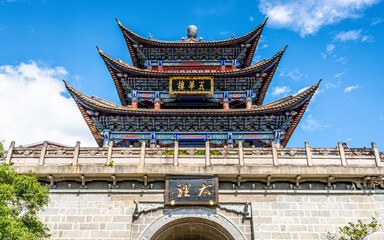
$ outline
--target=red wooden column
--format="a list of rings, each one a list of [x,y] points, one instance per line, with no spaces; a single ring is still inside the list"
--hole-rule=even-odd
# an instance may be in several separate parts
[[[155,92],[154,107],[154,109],[161,109],[161,105],[160,105],[161,103],[160,94],[159,92]]]
[[[137,91],[133,91],[132,94],[132,98],[131,105],[132,109],[137,109],[138,107],[138,102]]]
[[[229,109],[229,102],[228,93],[226,92],[224,92],[223,101],[223,109]]]

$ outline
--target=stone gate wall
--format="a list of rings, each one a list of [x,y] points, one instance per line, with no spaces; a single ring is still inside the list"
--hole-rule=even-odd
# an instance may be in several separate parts
[[[115,148],[111,146],[100,148],[81,148],[79,143],[73,148],[51,148],[45,143],[42,148],[29,148],[17,147],[13,141],[4,158],[0,162],[10,163],[17,172],[35,171],[41,182],[51,186],[51,201],[48,207],[39,214],[51,230],[52,239],[111,239],[148,240],[159,226],[179,217],[191,217],[195,211],[200,218],[222,223],[224,228],[236,235],[236,239],[322,239],[327,231],[336,232],[338,228],[358,219],[369,220],[374,216],[384,225],[384,153],[378,151],[376,144],[372,142],[372,148],[345,148],[340,142],[336,148],[311,148],[307,142],[304,148],[234,148],[217,149],[219,156],[202,156],[194,154],[198,149],[181,149],[189,154],[178,156],[178,150],[173,156],[163,155],[163,148]],[[182,211],[175,207],[164,205],[165,183],[167,176],[181,176],[217,176],[219,180],[219,198],[218,205],[203,207],[184,205]],[[377,233],[371,235],[370,240],[384,239],[384,234],[381,228]]]
[[[231,221],[246,239],[322,239],[326,232],[336,232],[338,227],[346,225],[350,221],[361,219],[369,221],[371,217],[375,217],[384,224],[384,193],[379,191],[369,193],[361,191],[340,191],[333,193],[325,191],[319,191],[315,193],[306,191],[296,192],[279,191],[272,193],[252,191],[237,193],[233,191],[221,192],[219,206],[207,208]],[[176,208],[163,206],[163,193],[157,190],[133,193],[106,191],[98,191],[52,190],[50,205],[39,215],[51,230],[52,239],[130,239],[134,240],[141,239],[142,234],[160,218]],[[381,230],[373,235],[368,239],[384,239],[384,234]],[[232,206],[245,205],[248,201],[250,207],[242,212]],[[144,209],[138,209],[138,205],[144,205]],[[199,209],[199,207],[189,207],[193,209]]]

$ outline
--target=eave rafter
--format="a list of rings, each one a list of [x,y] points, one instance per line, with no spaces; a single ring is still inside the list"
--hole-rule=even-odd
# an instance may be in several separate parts
[[[138,53],[134,45],[147,45],[160,48],[163,47],[185,48],[192,47],[222,47],[245,43],[250,44],[249,48],[247,49],[244,67],[247,67],[251,65],[254,54],[263,29],[265,25],[268,18],[267,18],[257,27],[248,33],[240,37],[217,41],[192,41],[188,40],[184,41],[163,41],[152,39],[144,38],[125,27],[120,21],[116,19],[119,26],[122,32],[132,59],[132,62],[135,67],[139,67]]]

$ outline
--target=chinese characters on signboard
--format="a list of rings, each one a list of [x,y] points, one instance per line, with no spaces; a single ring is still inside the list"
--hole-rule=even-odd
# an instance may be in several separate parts
[[[170,94],[182,93],[187,94],[213,94],[213,77],[212,77],[206,76],[208,77],[171,77],[170,80],[169,86]]]
[[[212,205],[217,204],[218,200],[218,181],[216,177],[177,177],[169,176],[166,181],[166,203],[173,205],[189,204],[200,205]]]

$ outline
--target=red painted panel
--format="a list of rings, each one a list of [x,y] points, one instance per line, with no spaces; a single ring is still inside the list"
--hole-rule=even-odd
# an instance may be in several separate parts
[[[260,139],[261,137],[261,135],[257,134],[253,135],[244,135],[244,138],[247,139]]]
[[[139,135],[123,135],[122,138],[125,139],[138,139],[139,137]]]

